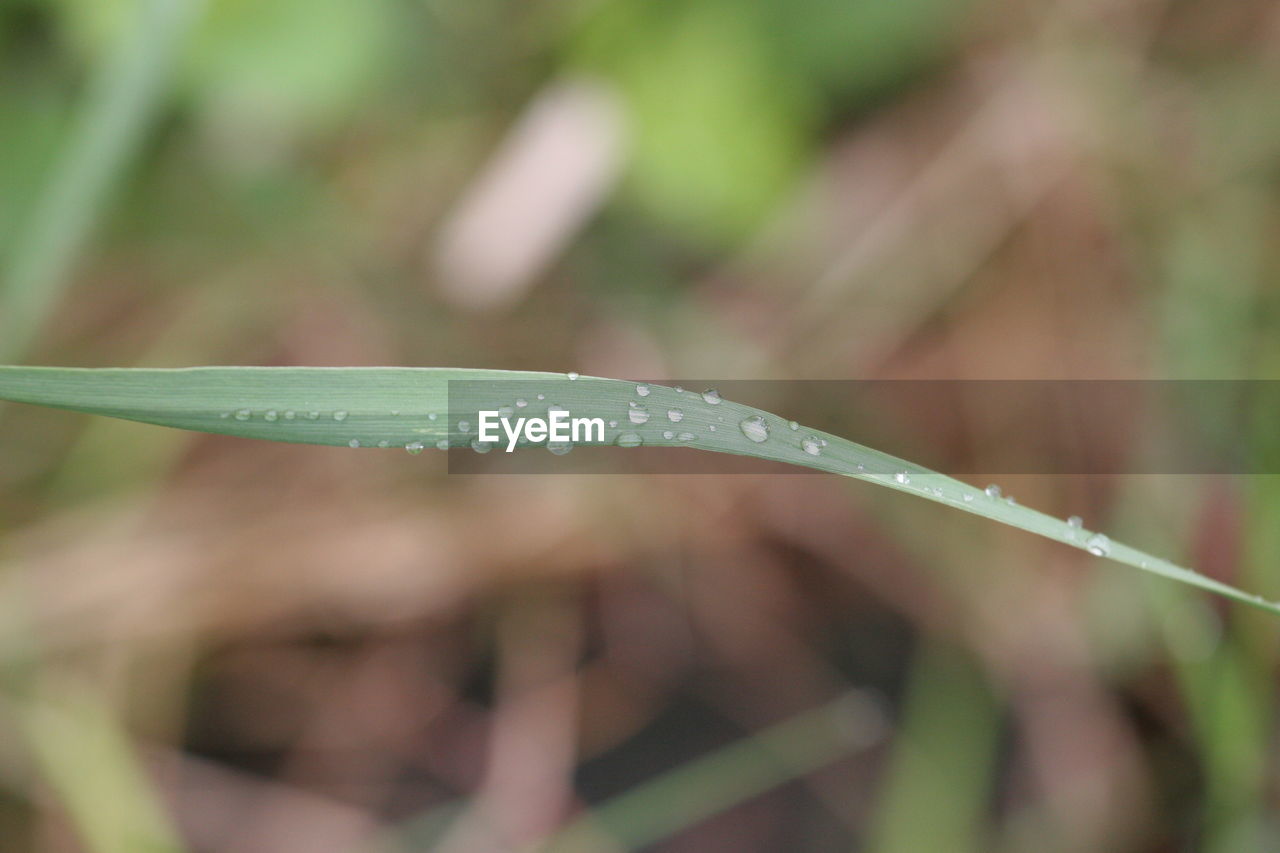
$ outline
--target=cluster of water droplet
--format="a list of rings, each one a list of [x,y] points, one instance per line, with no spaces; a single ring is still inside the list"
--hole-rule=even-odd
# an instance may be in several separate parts
[[[287,410],[283,412],[273,409],[269,409],[262,412],[263,420],[267,422],[277,422],[282,416],[285,420],[292,421],[300,417],[313,421],[322,418],[321,411],[310,411],[301,413],[291,410]],[[242,408],[234,411],[221,412],[220,418],[246,422],[252,420],[254,413],[251,408]],[[332,413],[332,417],[339,422],[348,417],[346,412],[341,411]]]
[[[896,484],[942,500],[972,505],[977,497],[1014,505],[1014,497],[1005,495],[997,484],[990,484],[981,491],[965,487],[949,496],[941,487],[914,482],[911,473],[905,470],[880,469],[878,473],[860,462],[855,465],[857,473],[872,477],[891,477]],[[1109,556],[1113,546],[1105,534],[1085,532],[1080,516],[1071,516],[1065,523],[1065,540],[1081,545],[1094,556]],[[350,414],[343,409],[330,412],[260,409],[260,417],[265,423],[290,422],[300,420],[317,421],[327,417],[339,423],[346,422]],[[628,401],[624,425],[645,426],[652,417],[644,400],[655,392],[646,382],[634,385],[635,395],[641,399]],[[772,439],[770,421],[762,415],[750,413],[737,423],[743,436],[753,444],[764,444]],[[798,450],[810,457],[821,456],[828,441],[815,433],[804,433],[798,443]],[[706,406],[719,406],[723,401],[718,391],[688,392],[677,386],[673,392],[696,402],[699,397]],[[613,444],[625,448],[640,447],[646,442],[639,432],[627,428],[613,437]],[[660,434],[664,441],[697,442],[695,431],[664,429]],[[257,413],[248,407],[221,413],[220,418],[244,422],[252,421]],[[673,405],[665,407],[666,420],[673,425],[686,421],[686,409]],[[505,417],[530,405],[529,399],[518,397],[509,405],[498,407],[499,415]],[[546,449],[557,456],[567,453],[573,448],[572,442],[547,442]],[[401,445],[408,454],[418,455],[427,447],[423,440],[413,439]],[[495,447],[495,442],[483,442],[477,438],[467,442],[476,453],[487,453]],[[472,432],[472,423],[464,419],[456,422],[456,432],[465,437]],[[374,446],[358,438],[351,438],[347,445],[352,448]],[[447,450],[452,445],[448,437],[435,441],[436,449]],[[798,433],[801,428],[797,421],[789,421],[786,425],[789,431]],[[548,406],[548,413],[568,410],[555,403]],[[717,423],[704,423],[706,431],[717,432]],[[571,372],[565,374],[570,382],[579,379],[579,373]],[[380,439],[375,445],[385,449],[392,443]],[[607,422],[612,430],[619,427],[620,419]],[[426,415],[429,421],[436,421],[439,415],[433,412]],[[546,401],[546,395],[538,392],[535,400]],[[716,422],[725,423],[725,416],[715,416]],[[415,429],[416,433],[427,433],[428,429]],[[528,441],[522,438],[517,444],[528,445]]]
[[[636,399],[628,401],[625,417],[608,421],[609,429],[633,427],[613,436],[612,443],[621,447],[636,447],[645,444],[644,436],[633,429],[651,423],[652,415],[644,400],[656,392],[647,382],[634,385]],[[345,409],[328,412],[267,409],[256,412],[248,407],[222,413],[221,417],[247,423],[258,415],[267,423],[302,419],[316,421],[327,417],[339,423],[346,422],[350,415]],[[723,416],[707,417],[711,411],[694,406],[695,413],[692,420],[700,421],[694,429],[675,430],[667,429],[655,434],[664,440],[690,444],[698,441],[698,429],[714,434],[727,419]],[[474,439],[474,423],[466,419],[459,419],[454,423],[453,438],[439,438],[434,445],[440,450],[456,445],[469,446],[477,453],[488,453],[497,443]],[[737,421],[743,437],[755,444],[763,444],[773,439],[770,420],[760,414],[749,414]],[[808,456],[821,456],[828,442],[818,434],[805,434],[785,443]],[[680,398],[711,407],[721,406],[723,400],[717,389],[707,389],[698,393],[677,386],[670,390]],[[670,424],[684,424],[689,416],[686,408],[679,405],[664,405],[661,410]],[[357,435],[346,441],[350,448],[391,447],[391,442],[384,439],[376,442]],[[509,416],[530,406],[530,399],[518,396],[512,402],[497,409],[500,416]],[[423,439],[414,438],[399,445],[411,455],[418,455],[428,446]],[[545,446],[553,454],[569,453],[573,446],[571,442],[550,442]],[[567,409],[554,403],[547,408],[548,414]],[[792,433],[800,430],[799,422],[791,421],[786,425]],[[580,374],[571,371],[564,375],[570,381],[579,380]],[[419,428],[411,431],[420,435],[428,434],[434,430]],[[440,416],[433,412],[427,414],[427,419],[434,422]],[[546,401],[546,393],[536,393],[536,401]],[[517,443],[522,446],[530,443],[522,437]]]

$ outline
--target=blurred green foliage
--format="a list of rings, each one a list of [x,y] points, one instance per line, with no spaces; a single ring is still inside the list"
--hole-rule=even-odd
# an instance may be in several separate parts
[[[893,89],[936,59],[953,22],[963,15],[967,3],[932,0],[802,0],[792,3],[775,0],[678,0],[668,3],[622,0],[604,3],[590,13],[569,44],[570,64],[613,81],[623,93],[635,131],[632,188],[639,204],[668,225],[713,242],[740,239],[760,226],[796,183],[813,158],[826,123],[833,113],[854,113],[876,95]]]
[[[404,5],[387,0],[353,3],[342,0],[207,0],[205,18],[184,55],[177,78],[179,92],[213,121],[224,122],[241,133],[283,132],[293,134],[326,129],[348,118],[354,107],[386,83],[393,61],[394,32]],[[57,0],[66,38],[87,63],[100,59],[133,20],[138,4],[132,0]]]

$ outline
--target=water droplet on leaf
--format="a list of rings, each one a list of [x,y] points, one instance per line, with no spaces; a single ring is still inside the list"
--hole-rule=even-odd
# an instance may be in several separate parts
[[[747,438],[753,442],[758,443],[763,443],[769,438],[769,428],[768,424],[762,416],[752,416],[745,419],[740,422],[740,429]]]

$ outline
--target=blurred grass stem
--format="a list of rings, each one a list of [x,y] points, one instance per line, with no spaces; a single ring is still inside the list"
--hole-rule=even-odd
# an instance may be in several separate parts
[[[35,339],[66,287],[72,268],[90,236],[114,185],[133,157],[167,89],[175,57],[203,7],[205,0],[147,0],[139,4],[135,22],[92,76],[72,132],[18,238],[13,251],[0,268],[0,361],[19,360]]]

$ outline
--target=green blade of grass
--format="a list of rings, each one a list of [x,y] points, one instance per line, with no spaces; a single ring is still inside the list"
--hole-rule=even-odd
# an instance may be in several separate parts
[[[924,850],[945,850],[955,853],[993,849],[983,832],[983,815],[988,806],[997,762],[1000,706],[975,664],[958,651],[931,637],[923,644],[912,665],[904,713],[892,743],[892,753],[866,849],[878,853],[909,853]],[[930,803],[928,820],[921,820],[920,803]]]
[[[543,853],[570,853],[608,849],[610,840],[628,850],[639,850],[771,790],[788,781],[799,778],[876,744],[882,735],[882,722],[863,696],[851,692],[827,704],[802,713],[671,770],[614,797],[582,815],[536,848]]]
[[[18,705],[19,725],[44,779],[59,796],[86,845],[94,853],[180,853],[185,849],[127,732],[107,706],[103,698],[87,687],[67,682],[40,699],[25,699]]]
[[[950,506],[1280,615],[1280,605],[1129,546],[954,479],[829,433],[798,427],[773,414],[731,401],[709,401],[700,393],[653,385],[641,397],[634,382],[548,373],[450,368],[380,368],[208,367],[184,369],[90,369],[0,366],[0,399],[60,408],[191,430],[267,440],[340,446],[413,448],[469,445],[474,438],[478,411],[508,407],[526,417],[546,417],[548,406],[561,405],[578,417],[598,417],[618,425],[605,431],[605,443],[616,443],[621,435],[637,436],[644,446],[680,446],[788,463],[863,480]],[[684,418],[674,425],[664,414],[677,407]],[[638,424],[634,415],[640,406],[649,416]]]

